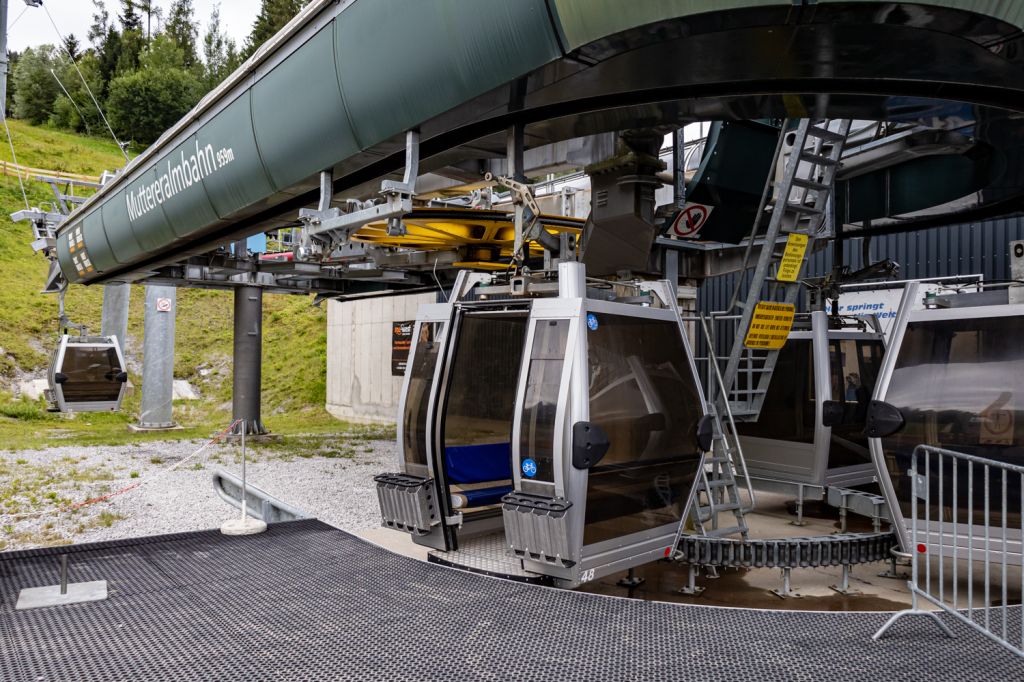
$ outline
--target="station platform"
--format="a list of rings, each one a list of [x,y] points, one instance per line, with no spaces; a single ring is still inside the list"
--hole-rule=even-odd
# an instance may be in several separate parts
[[[870,637],[888,617],[884,612],[811,612],[711,607],[638,600],[566,591],[481,576],[395,554],[316,520],[274,524],[260,536],[229,537],[210,531],[0,554],[0,676],[3,680],[382,679],[394,680],[799,679],[887,679],[1004,680],[1024,677],[1024,666],[1014,655],[948,619],[958,638],[955,642],[942,637],[926,619],[904,619],[882,642]],[[21,611],[14,608],[21,588],[56,584],[62,553],[70,554],[70,581],[108,580],[109,596],[105,601]]]

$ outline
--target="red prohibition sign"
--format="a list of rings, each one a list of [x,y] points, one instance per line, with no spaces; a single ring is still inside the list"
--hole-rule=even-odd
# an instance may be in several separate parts
[[[672,225],[672,231],[676,236],[687,237],[695,235],[700,229],[706,221],[709,215],[709,211],[707,207],[700,205],[692,205],[683,209],[676,217]]]

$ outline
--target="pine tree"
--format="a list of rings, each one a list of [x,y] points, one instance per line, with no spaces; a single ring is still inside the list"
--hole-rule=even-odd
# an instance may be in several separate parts
[[[246,43],[242,56],[247,59],[265,42],[279,31],[307,4],[309,0],[261,0],[261,8]]]
[[[194,18],[195,12],[192,0],[173,0],[169,10],[165,31],[183,53],[184,68],[190,69],[198,63],[197,47],[198,25]]]
[[[142,20],[136,10],[136,5],[135,0],[122,0],[122,12],[119,17],[123,32],[134,31],[138,31],[141,35],[142,31]]]
[[[206,32],[203,38],[203,55],[205,68],[204,77],[204,84],[210,90],[218,84],[238,66],[241,60],[234,41],[221,32],[219,5],[214,4]]]
[[[26,49],[18,61],[17,68],[12,75],[15,86],[14,113],[15,117],[27,120],[34,124],[46,123],[53,112],[54,103],[59,93],[59,88],[50,70],[59,67],[55,48],[51,45],[42,45],[37,47]]]
[[[92,17],[92,23],[87,34],[88,38],[97,50],[102,50],[103,42],[106,38],[110,24],[109,14],[103,0],[93,0],[94,9],[94,13]]]
[[[63,47],[65,51],[72,59],[77,60],[80,56],[81,53],[78,39],[72,33],[65,37],[63,41]]]

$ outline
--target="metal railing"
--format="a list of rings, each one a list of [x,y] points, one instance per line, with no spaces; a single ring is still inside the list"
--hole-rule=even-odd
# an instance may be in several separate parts
[[[1020,566],[1024,528],[1021,502],[1024,491],[1024,467],[926,445],[920,445],[913,451],[910,472],[910,542],[912,574],[909,586],[912,596],[912,607],[893,615],[872,638],[877,641],[902,616],[919,615],[933,619],[948,637],[954,634],[935,612],[919,608],[922,599],[1024,658],[1024,607],[1011,603],[1009,566]],[[1024,596],[1024,574],[1013,578]],[[980,605],[974,603],[979,588],[982,601]]]

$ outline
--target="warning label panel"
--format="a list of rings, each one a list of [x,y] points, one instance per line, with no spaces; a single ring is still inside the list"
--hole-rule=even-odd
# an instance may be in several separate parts
[[[791,329],[795,313],[795,306],[792,304],[763,302],[756,305],[749,329],[744,341],[744,346],[753,349],[781,349],[784,345]]]
[[[777,279],[781,281],[795,282],[799,274],[804,258],[808,243],[808,236],[805,234],[791,233],[788,237],[785,249],[778,270]]]

